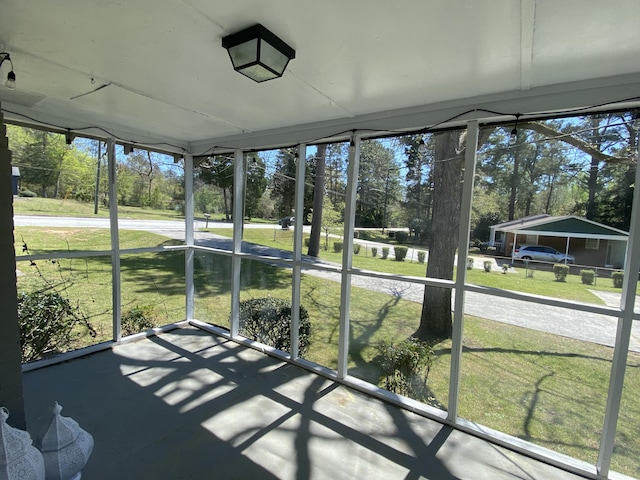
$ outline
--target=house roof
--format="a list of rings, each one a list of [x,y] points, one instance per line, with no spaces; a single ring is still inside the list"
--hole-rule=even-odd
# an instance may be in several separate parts
[[[589,220],[575,216],[560,216],[538,215],[491,226],[490,229],[497,231],[510,232],[520,234],[542,234],[546,236],[566,237],[611,239],[618,240],[627,240],[629,235],[627,232]]]
[[[601,104],[629,107],[640,105],[640,10],[637,0],[518,0],[439,0],[433,1],[401,0],[394,2],[363,0],[310,2],[247,0],[137,0],[129,2],[62,0],[3,0],[0,18],[0,51],[10,52],[17,81],[15,91],[0,85],[0,99],[6,120],[95,135],[176,152],[210,153],[216,149],[273,147],[348,137],[353,129],[370,133],[422,128],[456,117],[458,124],[471,117],[513,121],[516,114],[549,112]],[[257,84],[234,71],[220,39],[255,23],[263,24],[297,50],[282,79]],[[5,79],[10,66],[6,61],[0,72]]]

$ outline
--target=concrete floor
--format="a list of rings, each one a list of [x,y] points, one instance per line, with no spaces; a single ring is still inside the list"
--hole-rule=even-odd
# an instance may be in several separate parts
[[[83,479],[358,479],[560,479],[565,480],[581,478],[369,397],[301,369],[197,329],[188,327],[23,375],[27,418],[32,436],[40,431],[47,419],[49,405],[57,400],[64,408],[62,414],[76,419],[95,439],[94,452],[83,473]]]

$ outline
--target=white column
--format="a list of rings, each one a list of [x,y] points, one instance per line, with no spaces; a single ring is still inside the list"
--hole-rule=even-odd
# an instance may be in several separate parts
[[[602,434],[597,464],[598,474],[604,478],[608,477],[614,446],[624,381],[634,313],[634,309],[638,279],[637,273],[640,269],[640,218],[640,193],[636,187],[634,190],[630,229],[627,245],[621,303],[622,314],[618,321],[614,354],[613,359]],[[640,168],[636,168],[635,186],[640,185]]]
[[[117,184],[115,146],[115,142],[113,138],[108,138],[106,143],[107,145],[107,159],[109,178],[109,198],[110,220],[111,247],[112,255],[112,297],[113,319],[113,339],[118,343],[121,339],[121,288],[119,238],[117,194],[118,193]]]
[[[243,221],[244,183],[244,158],[242,150],[235,150],[234,171],[233,237],[232,263],[231,300],[230,331],[231,336],[237,336],[239,329],[240,276],[241,260],[240,256],[242,245]]]
[[[300,308],[301,280],[301,268],[302,246],[304,211],[305,172],[306,166],[306,145],[299,145],[297,153],[296,183],[295,188],[295,211],[293,257],[294,255],[294,263],[292,275],[292,304],[291,327],[291,358],[296,359],[299,355],[299,331],[300,319],[299,312]]]
[[[468,244],[470,232],[471,212],[475,173],[477,145],[478,139],[478,120],[468,121],[467,131],[464,178],[460,214],[457,263],[454,304],[454,316],[452,334],[452,339],[448,417],[449,421],[455,421],[458,415],[459,392],[460,382],[460,371],[462,351],[464,316],[464,311],[466,268],[468,253]]]
[[[187,154],[184,158],[185,196],[185,241],[187,248],[185,251],[185,260],[186,306],[186,319],[191,321],[194,317],[194,298],[195,294],[194,285],[194,257],[195,253],[193,248],[194,242],[194,176],[193,155]]]
[[[340,312],[338,367],[337,376],[343,380],[348,374],[349,328],[351,282],[350,271],[352,267],[353,238],[354,232],[358,173],[359,169],[360,138],[354,135],[353,146],[349,146],[349,154],[347,176],[347,187],[346,191],[342,266]]]

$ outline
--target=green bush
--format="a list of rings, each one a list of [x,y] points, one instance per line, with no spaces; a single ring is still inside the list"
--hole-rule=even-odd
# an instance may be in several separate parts
[[[624,276],[624,271],[618,270],[612,272],[613,287],[618,288],[622,288],[623,284]]]
[[[469,270],[473,269],[474,265],[474,263],[475,259],[472,257],[468,257],[467,260],[467,270]]]
[[[371,252],[373,258],[374,256],[374,259],[377,255],[378,249],[377,247],[371,247]]]
[[[483,265],[484,271],[488,273],[491,272],[493,262],[490,260],[485,260],[483,263]]]
[[[333,245],[334,247],[334,251],[335,253],[339,253],[342,252],[343,246],[343,242],[339,241],[335,241]]]
[[[389,247],[383,247],[382,250],[382,259],[387,259],[387,258],[389,254]]]
[[[304,245],[305,247],[309,247],[310,243],[310,237],[305,237],[304,240]]]
[[[407,241],[408,237],[408,233],[404,231],[397,231],[395,234],[395,239],[399,244],[403,244]]]
[[[70,348],[72,341],[81,334],[77,327],[84,327],[92,337],[96,337],[96,332],[78,307],[71,304],[69,300],[56,292],[45,292],[37,291],[35,292],[18,294],[17,310],[20,329],[20,340],[22,361],[27,362],[66,351]]]
[[[150,329],[156,326],[154,321],[155,317],[154,309],[152,305],[146,305],[142,306],[137,306],[134,308],[123,313],[121,320],[121,331],[123,335],[130,335]]]
[[[397,246],[395,247],[394,248],[394,252],[395,260],[398,261],[404,261],[408,251],[408,248],[403,246]]]
[[[595,271],[590,269],[584,269],[580,272],[581,276],[581,280],[582,284],[589,285],[593,285],[595,277]]]
[[[565,264],[554,264],[553,267],[553,272],[557,281],[562,282],[566,282],[566,278],[569,272],[569,266]]]
[[[383,373],[382,387],[394,393],[408,395],[425,388],[433,359],[433,352],[428,343],[415,339],[406,339],[396,343],[385,341],[377,346],[378,355],[376,359],[380,365]]]
[[[361,245],[356,243],[354,243],[353,246],[353,252],[356,256],[357,255],[360,253]]]
[[[291,352],[291,302],[273,297],[261,297],[240,302],[240,326],[239,333],[242,335],[285,352]],[[309,350],[311,326],[307,310],[301,305],[299,311],[299,354],[302,358]]]
[[[417,254],[418,258],[418,262],[420,263],[424,263],[425,261],[426,256],[426,252],[424,251],[418,251]]]

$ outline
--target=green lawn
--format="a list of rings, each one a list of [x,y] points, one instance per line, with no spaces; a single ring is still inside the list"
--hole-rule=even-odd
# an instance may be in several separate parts
[[[468,317],[465,323],[465,335],[461,374],[460,415],[465,418],[589,462],[595,463],[611,364],[612,349],[593,344],[476,318]],[[417,329],[421,306],[398,297],[353,287],[351,295],[349,373],[375,383],[380,381],[380,372],[376,359],[376,345],[383,340],[407,338]],[[100,333],[98,340],[111,339],[111,258],[105,257],[51,261],[19,262],[19,288],[24,291],[54,285],[85,310]],[[153,305],[158,325],[184,319],[185,287],[183,252],[122,256],[123,310],[144,305]],[[337,365],[340,289],[339,283],[303,274],[301,285],[302,303],[309,312],[312,324],[312,342],[307,359],[334,369]],[[196,318],[227,327],[230,308],[230,257],[198,251],[195,262]],[[630,353],[613,469],[629,475],[640,476],[640,441],[637,435],[640,410],[640,354]],[[291,270],[244,258],[241,273],[241,299],[271,295],[287,299],[291,296]],[[446,407],[449,387],[450,340],[434,346],[436,355],[428,385],[434,404]],[[16,229],[37,251],[65,245],[64,232],[52,233],[49,228]],[[129,247],[155,246],[171,242],[164,237],[142,232],[120,231],[122,242]],[[474,271],[473,275],[490,282],[514,282],[514,274]],[[361,257],[359,261],[401,268],[424,269],[424,265]],[[105,237],[105,231],[82,232],[86,244],[99,244]],[[536,272],[534,278],[521,281],[549,283],[556,289],[562,284],[543,278]],[[75,346],[94,342],[81,331]],[[567,288],[579,289],[582,285],[568,283]]]
[[[599,278],[596,285],[583,285],[579,275],[572,274],[567,276],[566,282],[557,282],[552,271],[534,270],[532,278],[527,278],[524,267],[516,266],[506,274],[495,270],[487,273],[480,269],[466,270],[466,283],[532,294],[601,305],[605,303],[590,290],[600,290],[621,293],[620,289],[613,288],[611,278]],[[401,262],[395,261],[393,257],[393,246],[390,246],[390,256],[386,259],[381,259],[381,248],[378,248],[377,256],[373,259],[370,248],[362,246],[359,254],[353,256],[353,267],[357,268],[407,276],[424,277],[426,273],[426,265],[418,263],[417,259],[407,259]],[[285,231],[277,228],[272,229],[245,229],[243,239],[250,242],[290,251],[293,245],[293,230]],[[342,253],[333,252],[334,238],[329,238],[329,250],[321,249],[320,256],[321,260],[342,264]],[[208,231],[219,235],[231,237],[233,231],[230,227],[223,229],[209,229]],[[472,255],[475,259],[476,264],[481,264],[483,258]],[[321,243],[324,247],[325,238],[324,234]],[[640,294],[640,285],[637,290]]]
[[[97,216],[94,213],[94,206],[92,203],[82,202],[70,199],[52,199],[36,197],[31,198],[25,197],[14,197],[14,213],[17,215],[36,215],[59,216],[86,217],[94,217],[109,218],[109,208],[101,205],[99,207]],[[136,207],[118,206],[118,213],[120,218],[135,219],[176,220],[184,219],[184,215],[172,210],[159,210]]]

